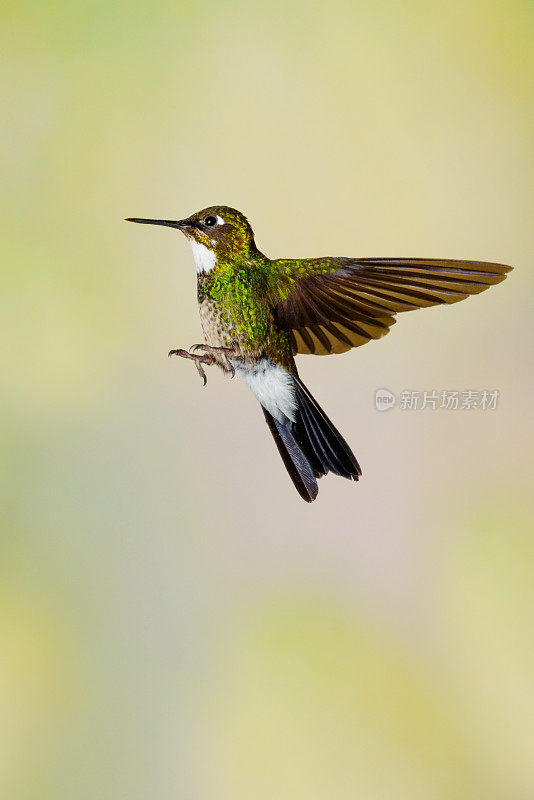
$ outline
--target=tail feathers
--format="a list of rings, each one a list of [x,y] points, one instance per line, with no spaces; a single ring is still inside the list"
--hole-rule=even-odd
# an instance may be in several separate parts
[[[266,420],[287,470],[299,494],[308,502],[312,502],[318,494],[317,479],[331,472],[351,480],[358,480],[361,470],[355,457],[347,443],[331,422],[307,389],[297,376],[293,374],[296,403],[296,413],[294,421],[287,419],[281,421],[273,416],[262,406]]]
[[[292,423],[285,424],[278,421],[262,406],[263,413],[288,473],[301,497],[307,502],[312,502],[319,493],[314,471],[298,443],[292,430]]]
[[[314,459],[320,466],[317,477],[324,475],[331,471],[338,475],[350,479],[357,480],[361,473],[360,467],[352,451],[347,443],[300,379],[296,375],[295,383],[298,411],[296,425],[297,431],[307,443],[305,450],[310,460]]]

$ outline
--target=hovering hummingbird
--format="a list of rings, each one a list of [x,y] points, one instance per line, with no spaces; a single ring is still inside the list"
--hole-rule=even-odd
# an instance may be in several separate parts
[[[317,479],[330,472],[357,481],[362,471],[351,449],[300,379],[295,362],[296,354],[340,354],[387,334],[397,313],[444,303],[452,304],[502,281],[511,267],[487,262],[409,258],[356,258],[334,257],[271,260],[256,248],[253,231],[245,215],[227,206],[212,206],[179,221],[130,218],[126,221],[172,227],[184,233],[191,245],[197,272],[197,295],[205,343],[168,353],[193,360],[205,385],[206,375],[203,366],[215,364],[228,374],[244,379],[259,402],[286,469],[302,499],[311,503],[318,494]]]

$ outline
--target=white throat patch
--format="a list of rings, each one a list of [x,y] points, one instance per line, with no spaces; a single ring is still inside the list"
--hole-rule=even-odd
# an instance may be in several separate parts
[[[196,267],[197,273],[207,273],[213,270],[218,263],[214,252],[204,245],[198,242],[194,239],[190,237],[189,241],[191,245]]]

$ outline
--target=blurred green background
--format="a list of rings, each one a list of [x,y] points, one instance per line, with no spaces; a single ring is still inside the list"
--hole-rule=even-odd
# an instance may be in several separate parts
[[[1,373],[2,516],[0,603],[0,797],[12,800],[99,798],[217,800],[355,800],[521,800],[534,797],[534,696],[532,484],[532,326],[534,175],[534,4],[526,0],[219,2],[64,0],[6,0],[1,11],[2,44]],[[256,403],[245,387],[212,371],[205,391],[191,363],[167,360],[167,350],[200,340],[193,259],[185,240],[171,231],[127,226],[126,215],[179,218],[212,203],[230,204],[246,212],[267,255],[428,256],[502,261],[517,267],[505,283],[457,306],[405,315],[385,340],[331,359],[300,357],[301,375],[354,448],[365,475],[359,484],[325,478],[315,505],[302,504],[285,473]],[[374,411],[374,391],[499,389],[497,411]]]

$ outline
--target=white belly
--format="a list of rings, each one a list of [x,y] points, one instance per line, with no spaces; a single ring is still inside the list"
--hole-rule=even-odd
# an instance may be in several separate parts
[[[297,405],[294,384],[292,375],[280,366],[273,363],[270,359],[262,358],[252,364],[244,364],[241,359],[231,359],[236,371],[236,375],[246,381],[256,398],[267,411],[279,422],[283,422],[287,420],[295,421]]]

